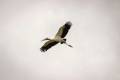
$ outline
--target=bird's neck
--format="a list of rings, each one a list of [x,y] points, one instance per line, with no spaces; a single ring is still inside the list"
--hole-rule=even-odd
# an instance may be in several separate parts
[[[49,38],[45,39],[48,40],[52,40]]]

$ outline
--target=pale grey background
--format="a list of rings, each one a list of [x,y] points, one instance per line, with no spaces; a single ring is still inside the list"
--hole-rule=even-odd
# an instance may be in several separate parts
[[[0,0],[0,80],[120,80],[120,0]],[[47,52],[45,54],[41,53],[39,49],[43,44],[41,40],[46,37],[53,37],[56,33],[59,27],[69,20],[73,23],[73,25],[69,32],[67,36],[68,42],[74,46],[74,48],[70,48],[65,45],[57,45],[52,48]]]

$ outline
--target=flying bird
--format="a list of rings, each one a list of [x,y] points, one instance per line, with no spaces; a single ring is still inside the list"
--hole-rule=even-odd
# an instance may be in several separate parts
[[[47,38],[46,38],[41,41],[49,40],[40,48],[41,52],[44,52],[51,48],[53,46],[54,46],[59,43],[68,45],[69,47],[73,47],[66,42],[66,38],[64,38],[67,34],[72,25],[73,24],[69,21],[67,22],[61,27],[59,29],[57,33],[53,39]]]

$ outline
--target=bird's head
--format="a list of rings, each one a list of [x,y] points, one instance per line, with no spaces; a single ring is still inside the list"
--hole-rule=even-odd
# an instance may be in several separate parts
[[[48,38],[46,38],[41,41],[50,40],[49,38]]]
[[[65,26],[72,26],[72,23],[69,21],[68,20],[65,24]]]

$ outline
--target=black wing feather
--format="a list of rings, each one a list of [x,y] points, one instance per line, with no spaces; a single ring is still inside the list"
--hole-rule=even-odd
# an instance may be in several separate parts
[[[42,53],[43,52],[44,52],[51,48],[53,46],[57,44],[59,42],[52,40],[47,41],[40,49]]]
[[[64,38],[67,34],[69,30],[71,27],[71,25],[66,24],[61,27],[59,29],[56,35],[57,36],[62,37],[60,38]]]
[[[64,38],[67,34],[71,26],[69,25],[65,25],[63,26],[64,30],[63,28],[63,34],[62,32],[61,38]]]

